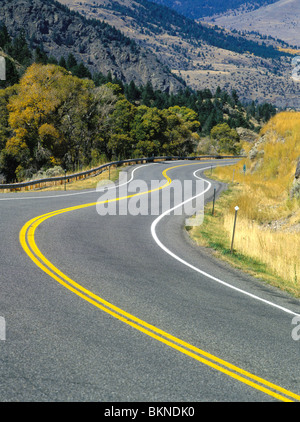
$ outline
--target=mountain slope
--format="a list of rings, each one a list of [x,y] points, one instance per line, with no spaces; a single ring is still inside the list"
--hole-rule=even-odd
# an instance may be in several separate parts
[[[72,12],[66,7],[55,1],[49,0],[1,0],[0,23],[5,24],[13,37],[23,29],[27,40],[30,42],[31,47],[42,46],[46,52],[57,58],[62,56],[67,57],[69,53],[73,54],[79,62],[84,62],[92,72],[100,72],[104,74],[111,72],[113,76],[127,83],[133,80],[137,85],[146,84],[149,80],[155,88],[172,92],[182,88],[183,84],[158,61],[157,57],[125,36],[120,32],[106,23],[95,20],[88,20],[79,14]]]
[[[244,35],[206,25],[199,26],[194,22],[169,9],[161,7],[145,0],[80,0],[59,0],[63,3],[87,17],[101,20],[112,24],[126,35],[151,51],[158,56],[159,60],[186,81],[188,85],[195,89],[209,89],[214,91],[219,87],[229,92],[235,88],[238,92],[240,99],[248,101],[269,102],[280,107],[291,107],[300,108],[299,88],[291,78],[292,69],[290,57],[282,55],[275,50],[266,48],[269,44],[275,47],[284,45],[277,40],[265,40],[257,35],[248,33]],[[252,48],[251,54],[248,49]]]
[[[265,6],[253,11],[242,11],[239,13],[228,13],[223,16],[215,17],[213,21],[218,25],[231,29],[256,31],[263,34],[279,38],[285,41],[291,45],[300,46],[299,28],[300,24],[300,4],[299,0],[280,0],[275,3]]]
[[[233,34],[220,28],[216,28],[198,23],[181,15],[169,8],[155,4],[147,0],[98,0],[94,1],[88,0],[83,1],[73,0],[60,0],[61,3],[66,5],[71,8],[90,15],[96,17],[104,12],[111,14],[110,19],[115,19],[112,17],[120,16],[122,20],[126,19],[130,21],[133,29],[140,28],[140,31],[147,34],[152,33],[159,35],[167,34],[171,36],[178,36],[198,47],[202,42],[206,42],[213,46],[240,53],[248,52],[256,56],[266,58],[278,58],[281,54],[273,46],[244,37],[237,33]]]
[[[216,14],[224,13],[229,10],[233,10],[241,8],[248,10],[252,10],[267,4],[273,3],[279,0],[225,0],[180,0],[152,0],[153,2],[169,7],[186,16],[192,19],[199,19],[200,17],[209,16]]]

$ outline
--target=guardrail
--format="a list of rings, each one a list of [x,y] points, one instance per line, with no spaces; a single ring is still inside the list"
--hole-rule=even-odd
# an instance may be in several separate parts
[[[242,158],[244,156],[232,156],[210,155],[204,156],[169,156],[138,158],[116,161],[104,164],[95,168],[80,172],[69,175],[59,176],[47,178],[32,180],[25,182],[16,183],[8,184],[0,184],[0,190],[9,191],[11,192],[16,191],[20,191],[23,189],[27,190],[32,189],[40,189],[49,185],[58,183],[62,184],[64,183],[68,183],[72,180],[78,180],[92,176],[95,176],[99,174],[113,166],[118,166],[126,164],[142,164],[152,162],[166,161],[177,160],[198,160],[210,158],[211,159],[238,158]]]

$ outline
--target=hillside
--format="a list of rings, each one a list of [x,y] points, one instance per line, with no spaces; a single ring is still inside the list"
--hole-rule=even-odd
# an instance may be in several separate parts
[[[214,248],[222,258],[228,260],[235,265],[267,281],[300,297],[300,288],[299,284],[300,270],[299,252],[300,248],[300,112],[284,112],[276,115],[264,126],[256,140],[244,146],[248,153],[247,159],[243,160],[235,167],[217,168],[209,177],[228,182],[230,190],[217,201],[214,218],[210,216],[209,207],[204,225],[192,232],[192,236],[198,241]],[[237,218],[237,227],[234,240],[234,246],[235,254],[230,254],[231,238],[236,204],[239,208]]]
[[[299,26],[300,28],[300,4],[299,0],[279,0],[277,2],[264,6],[252,11],[243,10],[239,11],[232,11],[220,16],[215,16],[211,21],[216,24],[229,29],[233,29],[251,31],[256,31],[262,34],[282,39],[291,45],[300,47]],[[205,18],[206,22],[210,20]]]
[[[142,47],[137,45],[134,40],[125,37],[122,33],[106,23],[93,20],[88,20],[82,16],[71,11],[59,3],[51,0],[1,0],[0,23],[6,25],[11,36],[17,36],[23,29],[25,37],[29,43],[31,48],[42,47],[48,55],[51,55],[58,59],[62,56],[66,57],[72,52],[78,61],[86,64],[91,72],[100,72],[104,74],[111,72],[113,76],[129,84],[132,79],[139,85],[150,81],[155,88],[164,91],[176,91],[183,87],[182,83],[159,62],[156,56]]]
[[[153,2],[167,6],[188,17],[192,19],[199,19],[200,17],[209,16],[226,12],[226,11],[231,10],[240,9],[253,10],[263,5],[273,3],[278,0],[229,0],[225,1],[221,0],[183,0],[179,1],[175,0],[152,0]]]
[[[221,89],[229,91],[236,89],[241,100],[250,101],[269,102],[279,107],[292,107],[300,109],[299,86],[291,78],[292,71],[291,58],[278,52],[277,47],[286,45],[277,40],[266,40],[256,35],[247,34],[242,36],[238,33],[217,29],[208,25],[197,25],[194,21],[190,20],[167,8],[161,8],[156,5],[145,0],[116,0],[112,1],[104,0],[59,0],[64,4],[87,17],[110,23],[140,45],[152,51],[159,59],[163,63],[195,90],[206,89],[216,90],[219,85]],[[269,45],[276,48],[267,48]]]
[[[144,105],[134,105],[128,101],[122,93],[120,85],[109,83],[97,87],[92,80],[75,76],[68,70],[58,65],[33,63],[26,70],[19,83],[0,90],[0,176],[8,182],[31,178],[36,174],[58,166],[69,171],[92,165],[100,161],[156,155],[187,155],[193,152],[195,140],[199,139],[197,132],[200,126],[196,112],[186,107],[174,106],[164,110]]]
[[[195,154],[200,138],[214,136],[214,150],[210,152],[210,145],[206,144],[202,147],[208,149],[204,154],[212,153],[239,154],[241,149],[240,139],[254,135],[263,123],[276,113],[275,108],[269,104],[259,105],[252,104],[245,108],[240,102],[236,93],[229,94],[219,89],[214,95],[208,90],[193,92],[188,88],[175,94],[154,91],[150,83],[143,87],[138,87],[132,82],[126,86],[119,81],[97,74],[93,80],[86,75],[85,68],[75,63],[73,57],[68,57],[66,67],[61,64],[50,62],[43,64],[40,60],[47,60],[45,56],[35,52],[33,60],[37,60],[28,65],[22,65],[23,75],[17,82],[5,83],[0,91],[0,180],[10,182],[42,177],[53,172],[73,171],[114,160],[156,155],[186,155]],[[16,53],[22,63],[28,62],[31,54],[24,41],[21,52],[14,47],[20,45],[19,38],[14,38],[5,47],[13,53],[12,64],[19,65],[15,59]],[[219,140],[220,131],[224,130],[230,138],[222,136]],[[3,28],[0,32],[0,39],[7,33]]]

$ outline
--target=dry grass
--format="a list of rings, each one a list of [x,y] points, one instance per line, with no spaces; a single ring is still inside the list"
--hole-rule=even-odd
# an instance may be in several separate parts
[[[83,179],[75,181],[71,181],[66,184],[66,190],[77,190],[92,189],[96,189],[99,182],[104,181],[102,182],[109,180],[113,181],[117,180],[119,175],[120,169],[112,166],[109,176],[109,171],[107,170],[96,176]],[[62,184],[47,187],[42,189],[44,191],[60,191],[65,189],[64,181]]]
[[[279,47],[278,49],[279,51],[289,53],[289,54],[300,55],[300,50],[289,48],[283,48]]]
[[[230,248],[234,217],[234,206],[239,206],[234,245],[235,253],[262,263],[269,274],[273,274],[276,285],[300,298],[300,199],[295,198],[291,199],[289,194],[294,177],[297,159],[300,155],[300,113],[286,112],[276,115],[263,129],[260,135],[265,136],[265,142],[257,146],[258,154],[253,161],[248,158],[243,160],[233,167],[220,167],[214,170],[212,177],[229,183],[233,193],[221,199],[221,205],[215,219],[223,235],[222,243],[224,250]],[[210,239],[210,244],[214,243],[214,235],[208,226],[200,227],[192,235],[196,237],[205,234],[206,239]],[[266,278],[257,266],[256,275]],[[242,171],[245,164],[247,172]],[[247,265],[241,265],[245,270]]]
[[[299,297],[300,295],[300,263],[299,259],[300,245],[300,232],[291,233],[275,230],[262,229],[260,225],[254,221],[239,217],[237,221],[237,226],[234,241],[234,248],[241,254],[249,256],[264,263],[274,275],[278,276],[282,280],[284,288],[292,292]],[[223,223],[229,239],[231,237],[234,218],[233,214],[225,213]]]

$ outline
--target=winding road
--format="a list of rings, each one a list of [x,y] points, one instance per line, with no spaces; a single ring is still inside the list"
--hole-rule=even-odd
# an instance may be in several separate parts
[[[200,171],[213,165],[231,165],[233,161],[220,160],[201,162],[162,162],[127,168],[128,180],[120,184],[127,189],[133,181],[142,180],[150,188],[140,192],[127,190],[125,197],[116,195],[118,189],[112,186],[104,193],[100,191],[80,191],[4,194],[0,196],[1,263],[0,270],[0,316],[5,319],[5,339],[0,340],[0,401],[23,401],[172,402],[239,402],[300,401],[300,343],[292,338],[293,318],[300,314],[300,301],[218,261],[207,250],[195,246],[183,228],[187,215],[162,209],[157,194],[156,215],[100,215],[107,205],[139,200],[147,193],[149,201],[154,191],[151,187],[151,180],[162,181],[155,192],[174,194],[172,187],[175,180],[204,180],[203,191],[195,195],[205,197],[205,201],[212,200],[214,186],[218,194],[225,186],[206,179]],[[178,203],[176,211],[183,207]]]

